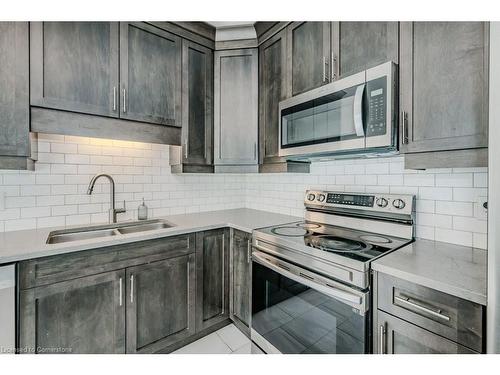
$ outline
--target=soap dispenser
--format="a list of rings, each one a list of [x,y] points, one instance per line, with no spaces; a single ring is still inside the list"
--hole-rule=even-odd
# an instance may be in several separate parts
[[[145,203],[144,198],[143,198],[141,203],[138,208],[138,220],[146,220],[148,217],[148,208]]]

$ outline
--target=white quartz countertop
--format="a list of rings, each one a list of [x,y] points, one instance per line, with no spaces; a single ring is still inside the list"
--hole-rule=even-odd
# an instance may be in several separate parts
[[[0,233],[0,264],[84,250],[126,243],[170,236],[225,227],[231,227],[238,230],[249,232],[255,229],[269,226],[288,223],[302,220],[303,218],[250,209],[234,209],[230,210],[224,210],[163,217],[159,218],[176,225],[171,228],[148,231],[138,233],[128,234],[55,244],[45,244],[50,231],[69,228],[50,228],[16,231]]]
[[[441,242],[425,240],[416,240],[416,241],[377,260],[372,263],[372,269],[399,278],[481,304],[486,306],[487,298],[487,250],[461,246]]]

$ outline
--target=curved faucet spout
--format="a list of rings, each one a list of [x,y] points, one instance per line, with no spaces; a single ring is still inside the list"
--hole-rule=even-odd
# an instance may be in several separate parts
[[[92,194],[95,184],[98,179],[102,177],[107,178],[110,183],[110,199],[109,222],[111,223],[116,223],[117,213],[121,213],[126,212],[125,205],[125,200],[124,203],[124,207],[119,209],[115,209],[115,183],[113,179],[110,175],[106,174],[99,174],[92,177],[87,190],[87,194],[90,195]]]

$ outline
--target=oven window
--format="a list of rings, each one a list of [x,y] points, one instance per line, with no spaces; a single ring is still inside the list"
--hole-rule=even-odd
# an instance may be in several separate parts
[[[367,352],[368,313],[363,316],[359,315],[358,311],[340,301],[283,276],[258,263],[253,262],[252,269],[252,318],[251,323],[252,329],[281,352],[291,354],[306,353],[317,354],[321,353],[330,354],[358,354]]]
[[[357,138],[354,122],[354,96],[357,87],[353,87],[282,110],[282,129],[281,146],[284,148],[301,146]]]

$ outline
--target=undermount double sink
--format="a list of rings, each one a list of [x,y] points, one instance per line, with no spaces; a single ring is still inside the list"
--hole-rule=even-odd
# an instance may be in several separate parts
[[[46,243],[49,244],[55,244],[76,241],[107,237],[119,236],[119,235],[135,233],[170,228],[176,226],[167,221],[159,219],[152,220],[115,224],[95,226],[64,230],[53,231],[49,233]]]

